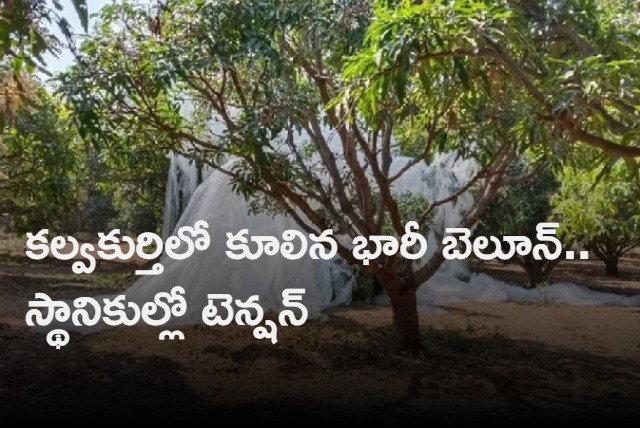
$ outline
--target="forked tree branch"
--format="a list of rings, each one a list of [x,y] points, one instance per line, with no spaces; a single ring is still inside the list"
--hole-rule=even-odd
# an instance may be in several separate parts
[[[488,179],[481,192],[481,196],[476,200],[471,210],[461,222],[458,227],[465,228],[469,228],[476,224],[482,216],[489,208],[491,204],[499,194],[503,173],[489,175]],[[428,261],[422,266],[413,272],[414,282],[414,287],[418,288],[438,270],[445,260],[443,253],[444,246],[441,241],[436,250]],[[497,164],[495,170],[500,171],[505,171],[507,166],[512,162],[515,157],[515,151],[508,151],[500,159],[496,159],[495,163]]]

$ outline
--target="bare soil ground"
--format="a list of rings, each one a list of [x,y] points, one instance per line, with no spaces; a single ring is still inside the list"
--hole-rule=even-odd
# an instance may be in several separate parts
[[[419,421],[442,423],[517,422],[640,422],[640,308],[508,303],[461,303],[445,306],[446,313],[421,313],[425,351],[420,355],[397,355],[390,346],[390,309],[386,307],[356,306],[332,309],[324,320],[310,320],[301,327],[281,328],[276,345],[253,338],[251,328],[238,326],[220,327],[184,326],[185,341],[158,341],[162,327],[125,327],[87,335],[72,334],[70,344],[59,350],[47,345],[44,336],[30,331],[25,323],[25,314],[35,292],[44,292],[56,300],[123,290],[133,279],[133,265],[102,262],[92,276],[73,276],[68,262],[33,262],[16,251],[0,255],[0,416],[18,415],[22,420],[49,418],[83,422],[140,417],[180,422],[199,420],[213,423],[226,421],[225,416],[236,422],[386,422]],[[562,262],[550,280],[567,281],[625,295],[640,294],[640,257],[635,253],[621,263],[621,276],[614,280],[603,276],[601,264],[596,261]],[[518,267],[496,262],[473,267],[508,281],[524,283],[526,279]]]

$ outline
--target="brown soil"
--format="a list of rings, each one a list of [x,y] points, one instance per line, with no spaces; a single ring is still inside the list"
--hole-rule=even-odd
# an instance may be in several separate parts
[[[44,292],[54,299],[97,295],[127,286],[132,265],[100,264],[101,281],[89,283],[70,275],[69,264],[33,263],[21,257],[0,259],[0,416],[18,415],[22,421],[46,416],[55,420],[90,422],[138,416],[180,422],[199,420],[212,423],[230,421],[326,422],[331,421],[384,423],[417,420],[433,422],[603,422],[640,421],[640,308],[506,303],[461,303],[448,305],[443,314],[423,313],[421,319],[425,351],[420,355],[398,355],[390,347],[390,310],[386,307],[351,307],[329,310],[326,320],[311,320],[300,327],[280,328],[277,345],[253,339],[251,327],[182,326],[185,341],[158,341],[159,327],[125,327],[87,335],[72,334],[70,344],[58,350],[47,345],[44,336],[32,332],[25,326],[25,313],[35,292]],[[640,294],[640,272],[637,255],[621,263],[622,276],[614,281],[602,275],[602,266],[596,261],[563,263],[554,274],[552,281],[564,280],[625,294]],[[507,280],[523,283],[527,281],[517,267],[496,262],[474,267]]]

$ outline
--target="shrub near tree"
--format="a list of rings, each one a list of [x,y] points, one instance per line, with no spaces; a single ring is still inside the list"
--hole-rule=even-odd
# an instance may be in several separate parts
[[[561,224],[560,235],[568,240],[574,240],[590,251],[605,264],[606,275],[617,276],[619,272],[618,265],[620,258],[640,244],[640,181],[636,169],[623,162],[617,162],[606,175],[602,167],[583,172],[576,168],[569,167],[564,170],[561,177],[562,184],[559,193],[552,198],[553,213]]]

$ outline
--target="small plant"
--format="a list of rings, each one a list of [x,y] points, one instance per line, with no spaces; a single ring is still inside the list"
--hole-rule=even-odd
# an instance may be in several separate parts
[[[544,281],[540,283],[539,283],[536,288],[538,291],[541,297],[541,301],[542,305],[546,307],[551,306],[555,304],[555,302],[550,295],[549,285],[548,281]]]

